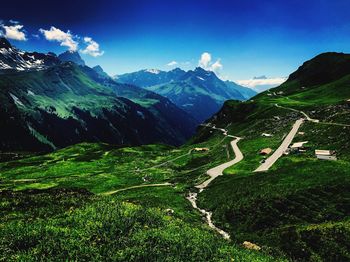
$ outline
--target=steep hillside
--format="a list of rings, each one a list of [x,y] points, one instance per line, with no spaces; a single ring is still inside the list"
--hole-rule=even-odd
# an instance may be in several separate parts
[[[158,142],[173,144],[178,144],[186,140],[186,134],[182,134],[174,125],[162,125],[157,116],[146,108],[127,99],[118,97],[108,88],[96,82],[78,66],[72,63],[66,63],[46,70],[2,75],[0,77],[1,93],[1,146],[2,150],[40,150],[53,149],[84,141],[101,141],[118,144],[140,144]]]
[[[350,97],[350,71],[347,67],[348,54],[327,53],[318,56],[307,62],[289,77],[287,82],[276,88],[258,95],[252,100],[245,102],[228,101],[221,111],[207,122],[217,126],[228,126],[229,132],[243,138],[239,145],[245,157],[241,163],[225,170],[225,176],[219,177],[209,188],[200,195],[200,206],[212,211],[217,225],[230,233],[236,241],[250,241],[266,248],[271,248],[272,253],[278,255],[284,254],[296,260],[305,261],[346,261],[350,259],[347,242],[349,233],[350,167],[350,108],[345,101]],[[266,147],[276,151],[297,119],[306,118],[307,114],[308,118],[300,128],[292,142],[308,141],[305,152],[292,153],[282,156],[267,172],[254,172],[268,157],[258,153]],[[336,150],[338,161],[324,161],[316,159],[314,149]],[[203,128],[193,140],[197,142],[209,140],[211,136],[207,128]]]
[[[135,87],[116,83],[99,67],[92,69],[86,66],[78,53],[68,51],[57,57],[53,53],[45,54],[24,52],[12,46],[6,39],[2,38],[0,42],[0,93],[1,103],[0,107],[1,123],[0,150],[50,150],[85,141],[96,142],[100,141],[126,145],[135,145],[158,142],[176,145],[183,143],[194,133],[196,122],[192,117],[177,107],[167,99],[148,91]]]
[[[178,136],[178,140],[184,142],[194,134],[197,126],[197,121],[192,116],[181,109],[168,99],[151,91],[146,90],[137,86],[117,83],[112,79],[104,74],[104,72],[102,68],[96,71],[96,68],[91,69],[87,67],[83,67],[84,72],[97,82],[111,89],[117,96],[126,98],[142,106],[152,112],[164,129],[176,136]]]

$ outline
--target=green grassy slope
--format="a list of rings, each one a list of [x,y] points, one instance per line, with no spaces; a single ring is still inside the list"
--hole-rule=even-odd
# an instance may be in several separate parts
[[[135,148],[119,148],[104,144],[80,144],[63,149],[47,155],[35,156],[15,161],[0,163],[0,169],[2,218],[0,222],[0,237],[3,259],[18,257],[25,260],[42,259],[50,255],[53,259],[62,259],[62,255],[71,259],[98,259],[123,261],[128,260],[145,261],[269,261],[276,260],[265,254],[248,251],[239,246],[224,240],[202,222],[199,215],[185,198],[189,188],[205,179],[204,171],[226,160],[226,144],[230,141],[215,131],[211,138],[205,142],[176,148],[162,145],[152,145]],[[143,185],[170,182],[174,186],[140,188],[122,191],[109,196],[96,196],[91,193],[104,193],[137,185]],[[192,147],[210,147],[210,152],[187,154]],[[169,213],[168,209],[172,209],[175,213]]]
[[[110,87],[92,77],[91,72],[97,73],[86,67],[80,67],[72,63],[65,63],[41,71],[0,74],[0,117],[0,149],[8,151],[13,150],[44,150],[60,148],[85,141],[92,142],[105,142],[117,144],[132,145],[155,143],[159,142],[179,145],[192,135],[196,124],[191,117],[164,98],[154,97],[155,103],[149,106],[145,105],[153,97],[142,97],[134,102],[126,98],[127,95],[117,93]],[[127,89],[130,87],[123,85],[118,85],[119,89]],[[185,120],[180,123],[179,118]],[[138,93],[134,89],[133,94]],[[65,132],[59,131],[65,128]]]
[[[207,121],[221,128],[227,128],[230,134],[243,137],[238,144],[245,157],[240,163],[225,170],[225,174],[217,179],[199,195],[199,206],[213,212],[213,219],[216,225],[230,233],[232,242],[224,242],[202,222],[199,215],[185,198],[189,190],[207,178],[205,171],[227,160],[227,145],[231,140],[206,127],[200,127],[196,135],[185,145],[179,148],[157,145],[120,148],[104,144],[79,144],[45,155],[27,157],[19,160],[0,163],[0,190],[4,195],[19,194],[16,198],[4,197],[2,206],[6,207],[0,230],[3,230],[2,245],[9,256],[17,255],[24,258],[41,257],[49,252],[59,258],[62,250],[74,258],[85,252],[88,259],[92,251],[103,258],[147,260],[152,253],[154,258],[160,260],[210,260],[261,261],[286,257],[291,260],[304,261],[346,261],[350,259],[349,249],[350,171],[350,127],[330,124],[334,122],[350,124],[350,108],[344,101],[349,95],[349,76],[337,71],[314,85],[309,76],[320,75],[318,67],[315,73],[301,74],[303,68],[282,86],[263,93],[246,102],[227,101],[220,112]],[[304,115],[288,108],[302,110],[314,118],[320,119],[321,123],[304,122],[300,130],[305,133],[296,135],[294,142],[307,141],[309,149],[304,153],[282,156],[267,173],[253,173],[263,159],[259,152],[262,148],[269,147],[275,151],[296,120]],[[74,192],[78,189],[85,194],[80,206],[73,205],[69,199],[61,200],[27,191],[41,189],[42,194],[57,194],[53,192],[68,188]],[[317,160],[313,153],[314,149],[336,149],[339,160],[331,162]],[[44,212],[33,208],[39,205],[54,207],[58,202],[64,205],[49,213],[49,224],[42,221]],[[64,236],[71,245],[43,245],[36,232],[40,232],[46,242],[51,237],[61,243],[58,236]],[[261,252],[247,253],[240,248],[243,241],[250,241],[262,247]],[[27,240],[27,236],[35,240],[33,245],[20,250],[13,248],[18,238]],[[21,202],[11,211],[12,199],[21,199],[21,193],[24,197],[31,204],[25,205]],[[188,154],[189,150],[195,147],[209,147],[209,152]],[[120,189],[127,189],[108,196],[93,196],[85,192],[101,194]],[[138,185],[172,183],[167,186],[131,188]],[[18,224],[33,212],[31,223]],[[109,235],[108,231],[119,232],[120,238],[114,239]],[[83,241],[85,249],[75,248],[79,241]],[[164,251],[169,249],[170,257],[163,258]],[[82,223],[88,225],[86,232],[81,228]],[[273,137],[264,137],[261,133],[269,133]],[[72,206],[72,212],[67,214],[68,206]],[[63,231],[72,226],[77,230]],[[72,198],[77,199],[76,193],[71,193]],[[109,250],[119,250],[116,255]],[[123,215],[113,214],[120,210]],[[105,220],[100,217],[100,213],[105,215]],[[318,58],[307,65],[318,62]],[[171,216],[168,209],[174,210]],[[25,228],[22,232],[16,228]],[[342,68],[346,68],[342,61]]]
[[[271,249],[272,254],[284,254],[296,260],[309,261],[346,261],[350,259],[349,247],[347,243],[349,234],[350,172],[350,127],[334,125],[332,123],[349,124],[350,109],[344,101],[350,96],[349,77],[342,72],[339,79],[333,79],[340,74],[335,73],[319,82],[312,82],[312,76],[321,74],[309,71],[320,69],[308,69],[308,74],[302,74],[306,68],[301,67],[298,72],[291,75],[290,80],[279,87],[263,93],[244,103],[230,102],[226,104],[221,112],[211,121],[218,126],[231,123],[230,131],[245,138],[239,144],[246,158],[240,163],[224,171],[226,175],[217,179],[209,188],[200,195],[200,205],[213,211],[215,223],[227,230],[236,241],[240,242],[248,240]],[[275,104],[286,107],[302,110],[314,118],[320,119],[321,123],[304,122],[300,130],[306,134],[296,136],[293,142],[308,141],[308,152],[284,156],[266,173],[253,173],[264,157],[259,155],[259,150],[266,147],[277,149],[283,137],[290,129],[294,120],[304,116],[300,113],[276,107]],[[332,162],[317,160],[314,155],[314,149],[329,149],[337,151],[338,161]],[[319,63],[319,57],[305,64],[308,66]],[[271,138],[261,137],[262,132],[272,134]],[[331,62],[335,68],[338,63]]]
[[[121,202],[112,198],[96,197],[83,190],[46,190],[42,191],[27,191],[16,193],[7,191],[1,192],[1,212],[6,214],[0,218],[0,261],[16,260],[23,261],[52,260],[59,261],[63,260],[116,261],[247,261],[273,261],[268,257],[257,253],[244,250],[229,244],[199,223],[189,223],[171,215],[167,214],[166,210],[160,208],[144,207],[136,204]]]

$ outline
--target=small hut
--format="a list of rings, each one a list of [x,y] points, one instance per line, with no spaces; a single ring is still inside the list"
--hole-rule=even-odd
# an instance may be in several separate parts
[[[315,150],[315,154],[317,158],[317,159],[326,160],[337,160],[336,153],[336,151],[332,150]]]
[[[209,148],[194,148],[193,150],[196,152],[204,152],[209,151]]]
[[[304,152],[308,149],[303,145],[309,142],[308,141],[304,141],[302,142],[297,142],[291,145],[291,151],[296,152]]]
[[[267,155],[271,154],[272,150],[271,148],[265,148],[259,151],[261,152],[258,154],[263,155]]]

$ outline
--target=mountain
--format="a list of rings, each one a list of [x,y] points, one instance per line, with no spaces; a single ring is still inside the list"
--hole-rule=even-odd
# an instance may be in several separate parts
[[[239,85],[232,81],[228,81],[228,79],[225,83],[229,89],[233,89],[237,91],[242,95],[245,100],[247,100],[256,95],[257,93],[256,91],[250,88]]]
[[[92,68],[97,74],[98,72],[98,75],[102,78],[110,78],[110,77],[103,69],[100,65],[98,65]]]
[[[348,261],[350,256],[346,242],[342,241],[350,236],[349,223],[350,213],[348,208],[350,187],[350,102],[350,55],[341,53],[323,53],[307,61],[291,74],[286,82],[277,87],[259,94],[249,101],[227,101],[221,110],[206,122],[219,128],[227,127],[228,133],[242,138],[238,144],[244,155],[242,162],[225,170],[223,176],[217,178],[199,197],[200,207],[213,213],[213,219],[217,225],[230,234],[235,242],[240,243],[249,239],[261,246],[267,246],[271,253],[275,255],[282,254],[292,261]],[[285,152],[266,172],[254,172],[261,164],[266,163],[269,156],[263,156],[258,153],[266,147],[276,152],[295,123],[300,117],[304,120],[291,143],[307,141],[303,150]],[[217,135],[209,128],[203,125],[193,139],[193,143],[209,144]],[[336,151],[337,161],[326,161],[317,159],[314,153],[316,149]]]
[[[349,74],[350,70],[350,55],[342,53],[329,52],[327,53],[323,53],[308,61],[298,68],[298,70],[291,74],[288,79],[286,84],[289,86],[290,82],[296,81],[302,85],[307,86],[319,85],[322,84],[337,80]]]
[[[260,79],[266,79],[268,78],[264,75],[260,75],[262,76],[257,76],[253,77],[253,80],[260,80],[258,79],[262,80]]]
[[[85,66],[85,62],[81,57],[78,52],[74,51],[66,51],[58,56],[59,59],[63,62],[73,62],[78,65]]]
[[[253,96],[255,92],[229,81],[225,82],[219,79],[214,72],[207,71],[199,67],[194,70],[184,71],[178,68],[168,72],[156,70],[144,70],[119,76],[116,81],[124,83],[135,84],[168,98],[178,106],[194,117],[199,123],[205,120],[220,109],[226,99],[246,100]]]
[[[126,98],[146,108],[151,112],[152,112],[157,119],[162,125],[164,130],[168,130],[174,137],[176,136],[179,141],[184,142],[194,134],[197,122],[192,116],[177,106],[167,98],[148,90],[132,85],[117,83],[110,77],[101,77],[100,69],[96,73],[96,68],[92,69],[88,67],[84,67],[83,70],[88,75],[95,81],[111,89],[117,96]]]
[[[56,65],[60,63],[60,61],[55,54],[51,53],[45,54],[34,52],[24,52],[12,46],[6,38],[0,38],[0,74],[4,73],[24,71],[41,70],[45,69],[51,66]]]
[[[123,145],[135,145],[153,143],[163,143],[177,145],[185,142],[194,132],[197,123],[189,115],[177,107],[167,99],[144,89],[115,83],[111,78],[103,78],[93,69],[70,62],[61,62],[55,55],[34,53],[36,57],[43,57],[43,61],[48,61],[41,67],[29,67],[24,70],[3,70],[0,76],[0,150],[50,150],[85,141],[92,142],[105,142]],[[0,51],[8,50],[12,54],[1,57],[1,64],[7,63],[12,59],[13,68],[18,68],[28,54],[12,47],[8,42],[2,40],[2,47]],[[53,63],[49,63],[51,57],[53,57]]]
[[[175,81],[183,76],[186,72],[178,68],[176,68],[168,72],[155,69],[147,69],[131,73],[124,74],[122,75],[118,75],[114,76],[115,80],[121,83],[125,83],[134,85],[142,87],[150,87],[156,85],[163,84],[168,82]]]
[[[216,114],[207,120],[207,125],[199,126],[197,134],[184,145],[176,148],[164,145],[147,145],[136,147],[119,147],[102,143],[81,143],[44,155],[27,156],[16,160],[0,163],[1,197],[4,217],[0,237],[3,244],[0,248],[13,259],[23,256],[33,261],[51,254],[58,261],[70,254],[92,260],[97,256],[105,260],[116,260],[114,248],[118,247],[118,260],[128,260],[132,257],[140,261],[158,260],[197,261],[200,253],[200,260],[211,261],[222,261],[236,258],[240,261],[349,261],[350,211],[349,207],[350,177],[350,104],[346,101],[350,96],[350,72],[347,68],[348,55],[335,53],[321,55],[308,61],[290,76],[288,81],[276,88],[262,93],[247,101],[228,100]],[[119,84],[110,79],[103,79],[91,68],[74,66],[84,77],[84,83],[93,83],[91,87],[100,90],[106,88],[117,94],[142,100],[147,108],[152,104],[152,94],[156,100],[158,95],[131,85]],[[273,152],[282,152],[277,149],[287,141],[293,126],[301,118],[305,118],[291,143],[307,141],[305,148],[298,151],[287,151],[265,172],[253,172],[262,164],[269,162],[266,156],[260,154],[262,149],[271,148]],[[224,174],[213,179],[204,191],[194,187],[206,180],[206,172],[236,157],[239,148],[244,158],[239,162],[225,169]],[[215,226],[229,234],[232,241],[227,241],[215,230],[200,222],[203,210],[209,213]],[[315,156],[315,149],[336,150],[337,161],[318,160]],[[194,195],[200,212],[191,209],[187,199]],[[19,240],[32,243],[19,250],[14,243]],[[10,100],[27,105],[26,101],[15,94]],[[231,144],[236,135],[240,138],[231,152]],[[94,196],[116,194],[113,199]],[[95,98],[90,96],[86,106],[94,102]],[[84,241],[84,249],[75,248]],[[255,248],[260,251],[247,250],[243,247]],[[154,252],[155,248],[169,252]],[[318,120],[307,120],[306,115]],[[8,91],[15,85],[9,84]],[[194,148],[207,148],[198,151]],[[68,239],[71,245],[65,245]],[[37,84],[30,88],[42,86]]]

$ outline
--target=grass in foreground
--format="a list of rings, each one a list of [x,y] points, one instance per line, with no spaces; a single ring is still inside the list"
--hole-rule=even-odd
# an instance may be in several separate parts
[[[0,225],[0,261],[7,261],[11,260],[26,261],[48,260],[55,261],[75,260],[84,261],[224,261],[276,261],[263,254],[242,249],[222,239],[200,223],[189,223],[175,216],[169,214],[163,208],[142,206],[137,204],[123,202],[112,197],[101,197],[95,196],[83,190],[78,191],[72,190],[48,189],[50,190],[13,192],[7,191],[1,192],[0,207],[5,216],[1,216]]]

